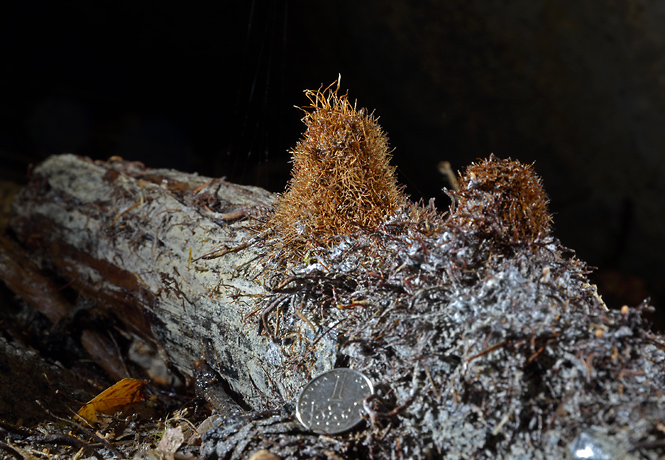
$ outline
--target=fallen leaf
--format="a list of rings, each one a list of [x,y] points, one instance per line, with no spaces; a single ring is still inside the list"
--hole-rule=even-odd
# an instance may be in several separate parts
[[[146,395],[142,392],[147,382],[129,378],[125,378],[105,390],[82,407],[77,413],[77,417],[92,424],[97,422],[97,414],[113,415],[123,406],[144,400]]]
[[[177,451],[184,441],[184,436],[181,425],[174,428],[167,428],[162,438],[156,448],[157,451],[161,452],[164,456],[165,460],[174,460],[175,452]]]

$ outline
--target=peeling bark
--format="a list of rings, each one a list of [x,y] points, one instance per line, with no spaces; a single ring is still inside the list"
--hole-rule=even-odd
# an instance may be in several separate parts
[[[192,376],[194,362],[203,356],[220,374],[248,407],[256,409],[264,408],[293,394],[309,376],[297,373],[275,382],[270,376],[281,363],[279,347],[256,330],[257,320],[248,321],[246,317],[259,308],[259,301],[266,292],[261,276],[265,268],[260,249],[251,244],[254,235],[243,216],[249,209],[271,206],[275,197],[265,190],[170,170],[151,170],[140,164],[121,161],[95,162],[72,155],[63,155],[50,158],[34,169],[30,184],[15,197],[11,228],[20,242],[31,251],[33,262],[46,271],[55,271],[63,281],[80,293],[95,300],[103,315],[113,315],[123,322],[129,331],[164,349],[173,369]],[[322,350],[313,369],[321,371],[333,366],[334,348],[330,338],[325,337],[316,345]],[[45,314],[55,322],[66,313],[56,306]]]

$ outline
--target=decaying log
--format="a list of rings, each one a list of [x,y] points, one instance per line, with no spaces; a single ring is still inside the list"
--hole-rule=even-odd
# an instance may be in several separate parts
[[[168,170],[145,169],[142,165],[119,161],[95,162],[72,155],[50,157],[33,171],[30,183],[15,199],[11,227],[17,238],[27,247],[35,250],[31,256],[42,268],[56,271],[64,284],[97,301],[97,309],[122,321],[128,330],[164,350],[172,367],[183,374],[191,376],[193,363],[204,356],[248,407],[258,409],[295,391],[308,376],[294,373],[291,379],[270,379],[281,359],[277,345],[256,331],[257,299],[265,294],[262,259],[250,242],[254,238],[243,215],[253,208],[270,206],[274,199],[270,193],[259,188],[235,185],[224,181]],[[316,344],[321,352],[315,367],[319,372],[333,366],[335,349],[327,336]],[[47,316],[54,321],[65,315],[59,302]]]
[[[665,418],[665,338],[650,331],[643,316],[648,304],[609,310],[587,279],[588,267],[552,236],[546,193],[531,166],[492,157],[468,168],[453,196],[455,204],[445,216],[432,208],[407,204],[377,224],[323,239],[316,224],[308,235],[297,227],[280,233],[280,219],[256,226],[242,219],[258,207],[271,207],[274,198],[263,190],[115,160],[102,164],[66,155],[51,158],[35,169],[30,184],[16,197],[11,228],[21,244],[16,251],[32,248],[29,273],[42,280],[37,270],[59,274],[61,283],[97,301],[97,311],[120,318],[131,332],[164,348],[173,368],[187,375],[202,354],[247,408],[262,409],[295,400],[299,388],[310,377],[334,366],[350,367],[367,375],[375,384],[376,393],[362,401],[364,428],[334,436],[314,436],[294,421],[287,406],[282,414],[227,415],[202,437],[204,458],[242,458],[261,448],[285,458],[474,458],[588,458],[589,451],[601,458],[658,458],[664,454],[663,425]],[[289,246],[276,240],[285,235],[303,248],[288,260],[289,271],[275,284],[265,272],[276,269],[270,257]],[[309,416],[329,417],[331,405],[311,408]],[[64,308],[54,305],[46,316],[57,321]],[[91,334],[88,347],[105,348]],[[301,192],[296,203],[312,205]],[[325,209],[325,204],[315,200],[313,209]]]

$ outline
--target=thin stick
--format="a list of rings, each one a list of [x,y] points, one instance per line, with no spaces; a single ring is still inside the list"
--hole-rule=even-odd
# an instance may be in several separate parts
[[[508,343],[504,340],[487,348],[475,355],[467,359],[467,363],[468,363],[474,360],[479,357],[497,349],[503,347]]]
[[[95,439],[102,443],[112,454],[124,460],[126,457],[118,450],[104,437],[100,435],[96,432],[85,427],[74,421],[70,420],[57,416],[51,412],[38,400],[34,401],[48,414],[52,417],[67,424]]]

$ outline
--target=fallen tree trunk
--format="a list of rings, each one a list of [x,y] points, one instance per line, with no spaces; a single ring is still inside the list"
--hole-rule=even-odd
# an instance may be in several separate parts
[[[353,458],[562,458],[588,458],[589,451],[602,458],[656,458],[663,453],[662,423],[665,418],[665,339],[651,332],[642,316],[648,305],[608,310],[587,278],[588,268],[551,236],[546,194],[531,167],[493,157],[467,169],[449,215],[407,204],[375,226],[329,237],[327,244],[318,245],[316,232],[300,243],[308,252],[290,259],[289,272],[273,290],[265,288],[265,270],[276,269],[265,250],[281,236],[277,227],[269,237],[251,230],[248,223],[237,219],[253,207],[271,207],[274,198],[265,191],[171,171],[151,170],[126,162],[97,163],[68,155],[51,158],[35,169],[31,182],[15,199],[12,227],[23,247],[32,248],[35,263],[44,270],[56,272],[78,292],[98,300],[97,308],[120,319],[130,331],[162,347],[174,368],[187,375],[202,354],[248,408],[261,409],[296,400],[297,392],[307,379],[332,367],[350,367],[367,375],[377,392],[357,403],[362,405],[367,429],[331,436],[311,436],[287,414],[266,419],[228,418],[206,433],[201,451],[206,458],[240,458],[262,447],[285,458],[333,458],[337,453]],[[312,399],[309,416],[329,421],[336,415],[334,399],[340,396],[336,385],[325,406]],[[58,301],[48,316],[56,321],[64,314]]]
[[[266,293],[261,275],[265,265],[259,251],[250,244],[254,236],[243,217],[253,209],[271,206],[275,197],[260,188],[235,185],[224,181],[175,171],[146,169],[140,164],[121,161],[95,162],[71,155],[50,157],[33,171],[30,183],[15,199],[11,227],[19,240],[34,251],[31,257],[43,268],[57,272],[63,283],[95,301],[97,312],[103,316],[117,318],[133,333],[165,351],[171,367],[185,375],[192,375],[194,362],[202,357],[225,379],[231,388],[249,408],[260,409],[293,394],[309,376],[298,374],[276,381],[270,377],[280,363],[278,346],[256,331],[258,302]],[[317,367],[320,372],[333,366],[335,348],[323,337],[319,345],[322,351]],[[54,322],[66,316],[65,308],[58,303],[59,308],[46,314]],[[83,334],[83,340],[96,341],[92,336]]]

